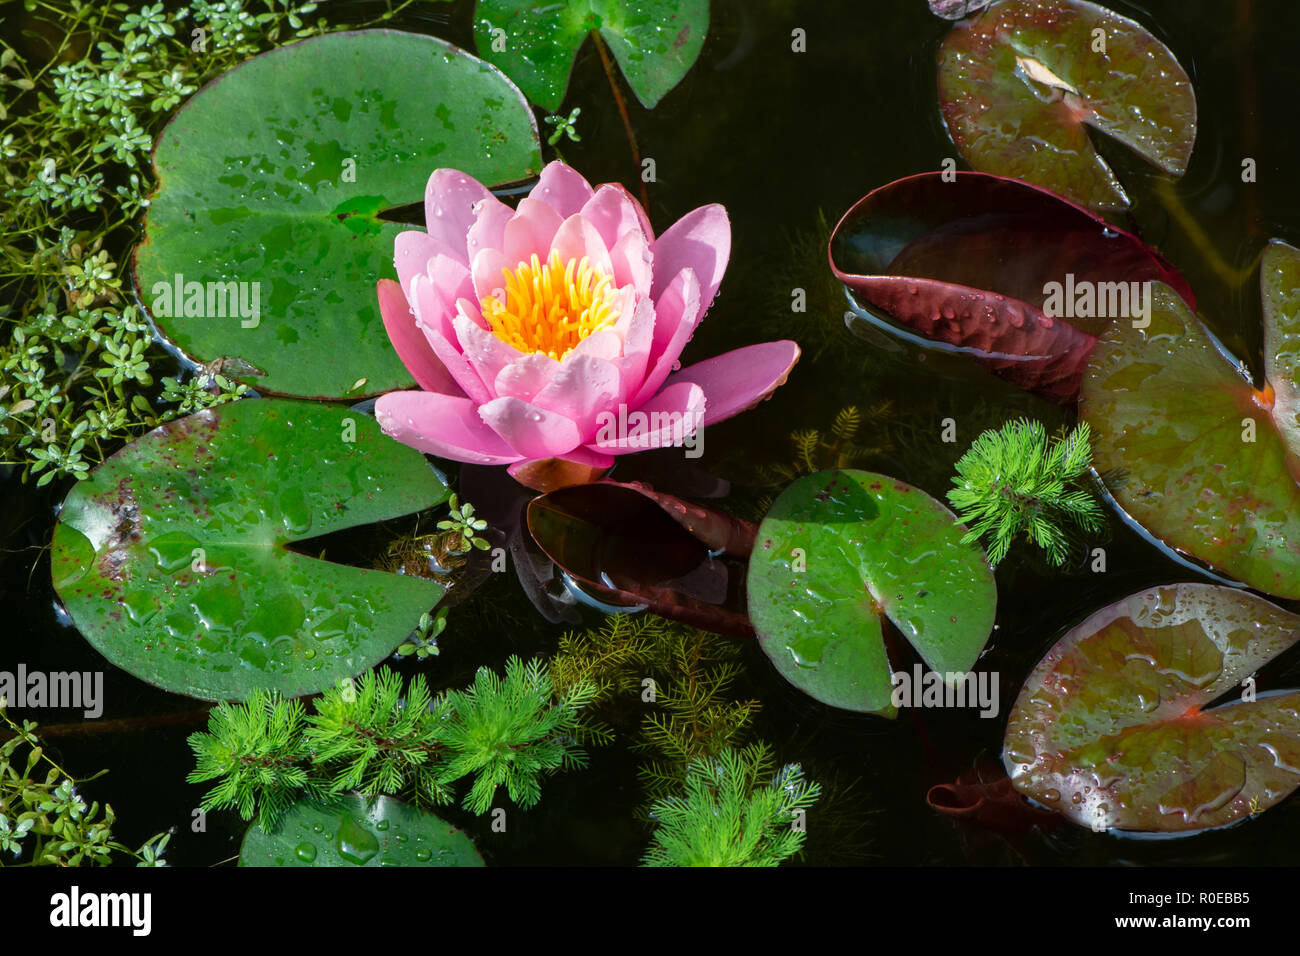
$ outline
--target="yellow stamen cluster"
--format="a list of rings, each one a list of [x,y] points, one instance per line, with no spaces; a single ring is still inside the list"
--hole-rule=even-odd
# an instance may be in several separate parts
[[[563,262],[559,253],[553,251],[544,266],[535,253],[529,262],[520,262],[515,270],[503,269],[504,301],[496,295],[486,296],[481,303],[482,313],[496,337],[523,353],[542,353],[560,360],[594,331],[611,326],[618,318],[615,308],[618,293],[610,277],[594,269],[586,257]]]

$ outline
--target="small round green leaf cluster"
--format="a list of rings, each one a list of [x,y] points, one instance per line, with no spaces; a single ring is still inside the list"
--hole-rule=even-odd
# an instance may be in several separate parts
[[[150,154],[153,139],[175,109],[206,81],[271,46],[332,30],[320,16],[308,21],[319,4],[294,0],[196,0],[176,6],[56,0],[30,0],[8,15],[20,19],[21,48],[0,42],[0,299],[0,461],[45,484],[58,476],[83,477],[119,443],[176,417],[238,398],[248,389],[223,376],[164,377],[159,371],[175,369],[175,360],[155,343],[151,327],[130,299],[129,252],[139,233],[133,221],[148,206],[154,183]],[[387,4],[378,19],[387,19],[411,1]]]

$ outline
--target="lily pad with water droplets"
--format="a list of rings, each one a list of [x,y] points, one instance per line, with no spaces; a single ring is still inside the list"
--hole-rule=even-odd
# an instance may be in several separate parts
[[[980,549],[960,541],[966,529],[944,505],[917,488],[884,475],[854,470],[830,470],[798,479],[779,496],[760,525],[748,572],[748,606],[761,646],[781,675],[812,698],[845,709],[893,716],[891,673],[882,628],[886,618],[898,628],[932,670],[944,675],[970,671],[986,644],[996,613],[996,586]]]
[[[1244,693],[1241,682],[1300,640],[1300,617],[1245,591],[1208,584],[1180,584],[1140,591],[1097,612],[1069,632],[1048,652],[1025,683],[1009,718],[1003,763],[1019,791],[1085,827],[1157,832],[1188,832],[1230,824],[1277,804],[1300,785],[1300,691]],[[1226,693],[1235,698],[1223,705],[1204,709]]]
[[[404,866],[484,866],[483,859],[468,836],[436,816],[420,811],[385,795],[370,801],[353,793],[329,803],[301,800],[287,810],[269,833],[256,823],[247,830],[240,851],[240,866],[293,867]]]
[[[442,502],[449,493],[421,454],[384,436],[373,418],[344,408],[283,400],[249,399],[167,423],[126,446],[73,487],[63,505],[53,538],[52,574],[55,587],[80,632],[112,663],[166,690],[208,700],[240,700],[260,686],[290,697],[317,692],[378,663],[406,637],[443,594],[439,585],[423,579],[346,566],[288,550],[290,543],[415,512]]]
[[[531,0],[479,0],[475,14],[475,34],[479,54],[502,69],[536,104],[550,111],[560,109],[579,48],[590,33],[599,32],[640,103],[651,109],[686,76],[700,54],[709,27],[709,0],[558,0],[549,4]]]
[[[1102,336],[1091,357],[1080,393],[1080,409],[1094,436],[1093,457],[1119,507],[1142,528],[1171,547],[1260,590],[1287,598],[1300,598],[1300,429],[1297,417],[1295,380],[1300,332],[1300,250],[1275,241],[1266,250],[1261,265],[1268,381],[1257,390],[1245,372],[1171,290],[1155,284],[1149,326],[1135,329],[1133,322],[1120,322]]]
[[[541,169],[536,121],[521,93],[500,71],[440,39],[388,30],[334,33],[288,45],[250,59],[209,83],[185,104],[158,137],[153,156],[159,184],[144,222],[146,238],[135,254],[134,267],[140,297],[164,335],[200,363],[238,355],[267,374],[242,380],[261,391],[301,397],[354,398],[414,386],[385,332],[374,290],[377,278],[394,277],[393,240],[409,226],[383,218],[384,211],[422,201],[430,174],[438,167],[457,168],[485,183],[515,182]]]
[[[1140,24],[1085,0],[1001,0],[977,15],[955,24],[939,53],[938,92],[944,121],[961,155],[977,169],[1030,181],[1097,210],[1118,210],[1130,205],[1124,189],[1089,140],[1088,126],[1114,138],[1165,172],[1178,177],[1186,171],[1197,130],[1196,100],[1191,83],[1173,53]]]

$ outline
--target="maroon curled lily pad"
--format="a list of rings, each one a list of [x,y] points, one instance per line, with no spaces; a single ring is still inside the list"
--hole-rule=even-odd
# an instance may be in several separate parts
[[[1294,379],[1300,315],[1300,251],[1277,241],[1266,250],[1261,265],[1269,380],[1258,390],[1241,367],[1172,291],[1155,285],[1148,327],[1121,322],[1099,340],[1081,389],[1080,411],[1092,429],[1094,462],[1119,507],[1138,525],[1167,545],[1263,592],[1300,599],[1300,483]]]
[[[1116,139],[1165,172],[1180,177],[1187,167],[1197,130],[1196,100],[1190,81],[1172,52],[1138,23],[1084,0],[1002,0],[975,17],[956,23],[941,47],[938,63],[938,91],[944,122],[963,157],[977,169],[1031,181],[1100,211],[1123,209],[1130,204],[1124,189],[1090,142],[1088,126]]]
[[[929,667],[949,680],[971,669],[988,640],[997,607],[994,578],[979,548],[961,541],[966,529],[944,505],[915,487],[881,474],[854,470],[830,470],[799,478],[784,490],[761,523],[749,567],[748,594],[750,616],[763,650],[783,677],[812,698],[843,709],[894,716],[892,672],[882,629],[886,618],[898,628]]]
[[[743,563],[753,544],[753,526],[739,519],[636,485],[604,481],[563,487],[536,498],[528,505],[528,529],[547,557],[592,595],[616,604],[645,606],[653,613],[709,630],[740,637],[754,636],[745,612]]]
[[[51,567],[54,586],[79,630],[111,663],[165,690],[208,700],[241,700],[260,687],[291,697],[317,692],[380,662],[415,628],[421,615],[437,603],[444,589],[430,580],[343,565],[290,549],[291,543],[400,516],[439,504],[449,493],[421,454],[383,435],[373,418],[345,408],[288,400],[247,399],[167,423],[127,445],[75,485],[64,502],[53,536]]]
[[[1169,284],[1195,306],[1190,286],[1164,257],[1131,234],[1115,228],[1091,212],[1044,189],[1015,180],[974,172],[931,173],[903,178],[872,191],[845,213],[832,234],[828,252],[833,272],[866,308],[940,346],[967,353],[1000,377],[1052,401],[1068,403],[1075,399],[1083,370],[1098,335],[1111,324],[1122,290],[1125,302],[1134,282],[1159,281]],[[1096,290],[1091,308],[1077,308],[1066,290],[1086,285]],[[1054,290],[1061,293],[1062,310],[1052,300]],[[1046,313],[1071,314],[1071,321]]]
[[[1016,789],[1079,824],[1095,828],[1174,833],[1228,825],[1279,803],[1300,785],[1300,691],[1241,693],[1242,699],[1206,709],[1216,698],[1233,693],[1258,668],[1292,646],[1300,636],[1300,617],[1243,590],[1199,583],[1170,585],[1133,594],[1099,611],[1066,634],[1041,661],[1025,683],[1010,716],[1002,758]]]

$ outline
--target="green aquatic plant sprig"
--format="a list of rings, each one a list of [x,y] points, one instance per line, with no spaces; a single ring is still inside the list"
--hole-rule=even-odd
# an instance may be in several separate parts
[[[75,779],[46,753],[34,722],[15,723],[5,712],[4,698],[0,698],[0,718],[12,734],[0,744],[0,866],[6,866],[6,854],[15,862],[7,865],[55,865],[59,866],[108,865],[115,862],[114,853],[136,860],[138,866],[166,866],[163,855],[171,834],[159,833],[134,850],[114,840],[112,829],[117,820],[111,806],[92,802],[88,806],[76,786],[102,776],[105,770],[89,778]],[[38,774],[44,768],[43,780]]]
[[[678,866],[745,867],[775,866],[801,850],[806,837],[804,814],[820,798],[821,786],[806,779],[799,764],[787,764],[772,775],[772,753],[766,746],[752,745],[741,750],[726,749],[713,758],[702,758],[691,764],[680,792],[656,801],[649,814],[658,826],[642,864],[648,866]]]
[[[989,561],[996,565],[1005,557],[1014,541],[1022,535],[1043,550],[1054,565],[1063,565],[1067,559],[1072,533],[1101,531],[1104,521],[1102,508],[1085,482],[1091,468],[1090,431],[1086,421],[1063,436],[1049,437],[1041,422],[1020,419],[981,433],[958,462],[948,498],[961,519],[971,528],[962,541],[969,543],[986,537]]]
[[[542,777],[549,772],[583,766],[586,757],[576,737],[580,713],[596,696],[596,686],[583,681],[557,692],[546,667],[538,660],[526,664],[513,656],[506,664],[504,676],[480,667],[470,688],[432,694],[420,674],[406,682],[386,667],[330,689],[314,701],[309,715],[300,703],[260,690],[242,704],[222,704],[213,710],[207,731],[189,737],[198,761],[189,782],[219,781],[203,798],[203,809],[235,808],[245,821],[255,818],[266,829],[295,798],[355,791],[367,796],[387,794],[425,804],[444,804],[454,800],[452,785],[467,777],[474,778],[462,805],[478,814],[488,812],[500,786],[524,810],[540,800]]]

